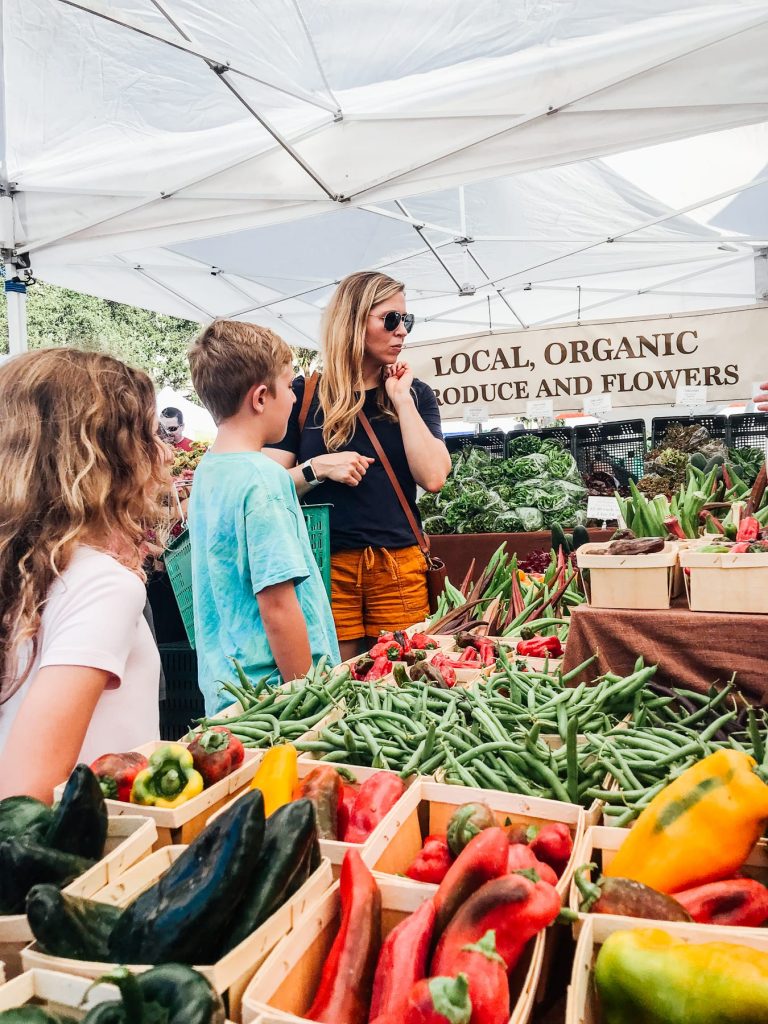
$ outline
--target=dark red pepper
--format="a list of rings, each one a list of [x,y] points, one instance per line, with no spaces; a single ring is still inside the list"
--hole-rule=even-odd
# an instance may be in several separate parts
[[[399,776],[391,772],[381,771],[370,777],[362,784],[350,814],[349,824],[344,835],[344,842],[363,843],[405,792],[405,784]]]
[[[374,664],[374,660],[370,656],[366,654],[357,659],[351,666],[351,674],[353,678],[359,681],[364,680],[366,675],[372,668]]]
[[[148,759],[141,753],[132,751],[118,754],[106,754],[101,756],[90,765],[91,770],[94,774],[105,797],[125,802],[130,802],[130,795],[136,775],[148,767]]]
[[[546,823],[535,831],[535,826],[528,830],[529,844],[537,859],[549,865],[559,877],[565,869],[571,857],[573,849],[573,841],[569,827],[564,823]]]
[[[510,844],[509,849],[507,869],[509,873],[524,870],[533,870],[543,880],[548,882],[553,886],[557,884],[558,876],[550,865],[538,860],[531,847],[521,844]]]
[[[325,840],[335,840],[339,838],[338,823],[338,806],[343,783],[339,774],[332,765],[322,764],[309,772],[300,783],[296,795],[296,799],[307,798],[312,803],[315,813],[318,838]]]
[[[446,973],[455,977],[460,973],[468,976],[469,994],[472,1008],[470,1024],[508,1024],[510,1016],[510,1002],[506,963],[497,951],[494,930],[489,930],[478,942],[465,945],[456,954]]]
[[[435,937],[440,936],[459,908],[468,898],[490,880],[498,878],[507,872],[509,842],[505,831],[499,826],[483,830],[466,845],[449,870],[435,895],[436,918]],[[475,941],[480,935],[468,941]]]
[[[454,861],[450,851],[445,836],[431,835],[425,839],[422,849],[405,871],[406,876],[416,881],[440,885]]]
[[[562,646],[557,636],[549,637],[534,637],[528,640],[522,640],[518,643],[516,653],[521,656],[526,656],[543,658],[548,657],[558,657],[562,656],[563,652]]]
[[[747,878],[736,878],[707,884],[674,894],[674,899],[685,908],[696,923],[706,924],[759,927],[768,920],[768,889],[757,881]]]
[[[346,831],[348,827],[350,814],[358,795],[356,788],[349,784],[343,783],[339,792],[337,812],[337,833],[340,840],[344,841]]]
[[[465,945],[478,942],[489,930],[495,930],[497,951],[506,963],[510,972],[514,969],[529,940],[554,921],[561,909],[561,898],[553,886],[541,880],[535,882],[515,872],[487,882],[461,905],[440,939],[431,966],[431,974],[442,974],[453,964],[457,955]],[[473,842],[485,835],[486,831]]]
[[[318,990],[306,1016],[312,1020],[329,1024],[363,1024],[367,1021],[374,977],[381,941],[381,895],[373,876],[362,860],[358,851],[351,849],[346,852],[342,865],[340,880],[341,925],[323,968]]]
[[[226,777],[242,764],[244,757],[244,748],[242,743],[228,728],[221,726],[215,726],[207,729],[195,738],[188,748],[193,757],[194,767],[203,777],[204,786],[207,788]]]
[[[434,903],[430,898],[391,931],[383,943],[374,979],[369,1019],[373,1020],[382,1014],[399,1016],[404,1011],[413,986],[426,976],[428,959],[431,943],[435,917]]]

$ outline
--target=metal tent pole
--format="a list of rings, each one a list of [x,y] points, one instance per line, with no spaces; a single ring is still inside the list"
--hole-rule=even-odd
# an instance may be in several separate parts
[[[9,352],[11,356],[27,351],[28,347],[27,324],[27,289],[25,284],[17,279],[5,279],[5,290],[7,306]]]

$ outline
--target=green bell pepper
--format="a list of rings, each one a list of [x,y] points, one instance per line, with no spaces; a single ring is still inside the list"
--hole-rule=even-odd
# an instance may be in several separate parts
[[[101,1003],[89,1010],[82,1024],[224,1024],[225,1014],[223,1002],[205,977],[190,967],[177,964],[165,964],[153,968],[137,976],[132,975],[126,968],[119,967],[99,979],[96,983],[111,983],[119,988],[122,1000]]]

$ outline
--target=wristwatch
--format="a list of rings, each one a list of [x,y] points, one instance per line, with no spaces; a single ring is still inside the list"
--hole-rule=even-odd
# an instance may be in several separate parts
[[[312,488],[318,486],[322,481],[317,476],[313,468],[311,458],[300,466],[304,479],[311,489]]]

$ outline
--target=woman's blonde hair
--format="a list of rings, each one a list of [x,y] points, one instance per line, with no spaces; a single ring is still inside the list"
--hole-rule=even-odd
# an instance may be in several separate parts
[[[40,350],[15,357],[0,367],[0,704],[9,698],[27,677],[35,654],[42,611],[52,582],[67,568],[77,543],[89,543],[113,553],[122,563],[141,574],[147,525],[156,520],[160,492],[168,486],[168,463],[156,436],[155,388],[147,375],[108,355],[66,348]],[[20,645],[27,641],[32,643],[32,653],[23,672],[19,664]]]
[[[322,347],[323,370],[318,387],[318,396],[324,418],[323,439],[328,452],[338,450],[351,440],[354,433],[357,416],[365,402],[363,367],[367,321],[372,308],[404,290],[404,284],[384,274],[373,271],[363,271],[349,275],[340,282],[325,310],[322,327]],[[378,390],[377,403],[381,414],[391,419],[397,419],[382,382]]]

